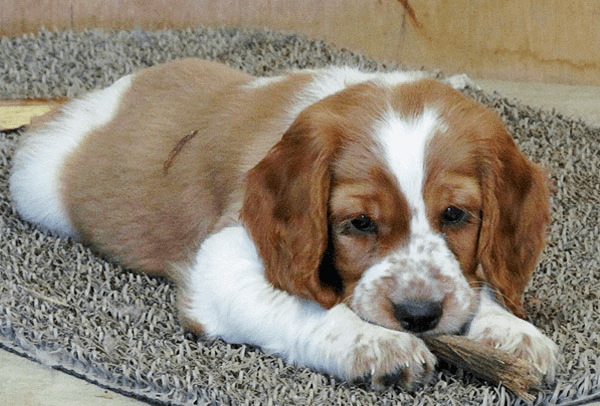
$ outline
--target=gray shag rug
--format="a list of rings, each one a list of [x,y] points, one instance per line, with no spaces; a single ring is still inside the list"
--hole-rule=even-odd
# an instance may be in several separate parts
[[[502,405],[523,403],[503,388],[490,385],[450,366],[441,366],[432,382],[414,393],[407,393],[397,386],[379,394],[303,368],[295,367],[253,348],[199,338],[183,332],[175,312],[175,289],[169,281],[135,274],[98,258],[87,248],[71,240],[46,235],[18,218],[7,196],[7,181],[13,150],[21,132],[0,132],[0,347],[122,393],[155,404],[323,404]],[[562,368],[555,385],[545,386],[536,395],[535,404],[581,404],[600,399],[600,217],[600,130],[557,114],[520,105],[496,95],[468,89],[470,94],[499,112],[524,152],[550,170],[555,186],[549,243],[525,296],[526,309],[534,322],[560,346]],[[269,75],[288,68],[303,68],[334,64],[351,64],[370,70],[394,68],[359,55],[298,36],[259,30],[199,28],[175,31],[59,32],[0,39],[0,99],[39,97],[76,96],[89,89],[105,87],[123,75],[143,67],[178,58],[192,56],[220,61],[257,75]]]

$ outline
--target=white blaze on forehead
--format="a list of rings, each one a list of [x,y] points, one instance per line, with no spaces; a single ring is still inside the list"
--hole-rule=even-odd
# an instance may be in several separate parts
[[[391,328],[401,328],[393,313],[388,310],[390,302],[400,304],[409,299],[423,299],[443,302],[443,315],[435,329],[436,332],[457,332],[469,318],[476,303],[476,295],[466,279],[455,256],[447,246],[444,236],[433,229],[428,221],[423,189],[426,176],[426,157],[428,144],[438,131],[445,131],[446,127],[437,111],[425,108],[422,113],[407,117],[391,110],[382,116],[374,129],[375,136],[381,146],[385,163],[396,179],[398,188],[405,198],[410,211],[410,234],[407,243],[403,243],[363,273],[353,292],[352,308],[362,319]]]
[[[422,222],[426,220],[426,211],[423,196],[423,186],[425,179],[425,162],[426,150],[428,142],[440,126],[439,116],[434,110],[425,109],[422,114],[414,117],[402,117],[394,112],[389,112],[378,122],[376,133],[383,147],[385,160],[398,182],[401,191],[405,196],[412,215],[411,223],[413,232],[418,224],[427,228]]]

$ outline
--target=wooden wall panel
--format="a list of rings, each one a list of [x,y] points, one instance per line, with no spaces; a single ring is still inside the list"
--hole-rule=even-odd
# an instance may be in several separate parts
[[[411,46],[403,48],[400,52],[412,61],[421,60],[428,66],[435,65],[438,60],[455,71],[471,70],[476,75],[497,78],[565,83],[600,84],[600,2],[589,0],[486,0],[482,1],[462,0],[445,1],[441,0],[411,0],[421,27],[409,34]]]
[[[199,24],[265,27],[301,33],[370,55],[381,60],[394,60],[416,68],[423,66],[448,73],[467,72],[476,77],[578,84],[600,84],[600,2],[591,0],[286,0],[0,0],[0,34],[11,35],[38,31],[42,25],[49,29],[122,28],[142,27],[151,29],[171,27],[179,28]]]

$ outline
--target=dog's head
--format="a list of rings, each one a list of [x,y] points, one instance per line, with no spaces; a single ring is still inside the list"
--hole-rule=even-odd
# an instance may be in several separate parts
[[[392,86],[367,82],[353,86],[326,98],[305,109],[269,153],[249,172],[246,193],[241,215],[263,259],[267,277],[274,286],[305,299],[316,301],[327,309],[344,300],[363,319],[390,328],[409,331],[456,332],[469,320],[478,303],[478,287],[483,283],[490,285],[513,313],[523,317],[521,296],[543,247],[548,213],[547,181],[542,171],[523,156],[495,114],[449,87],[432,79]]]

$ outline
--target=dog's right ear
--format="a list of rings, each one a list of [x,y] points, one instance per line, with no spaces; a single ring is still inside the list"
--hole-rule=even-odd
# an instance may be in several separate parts
[[[255,167],[249,171],[244,202],[241,212],[241,218],[256,245],[264,264],[267,278],[275,287],[307,300],[314,300],[325,308],[330,308],[341,301],[341,293],[336,288],[323,283],[319,275],[321,261],[328,245],[328,205],[331,177],[331,165],[340,137],[331,115],[320,109],[308,109],[301,113],[282,138]]]

